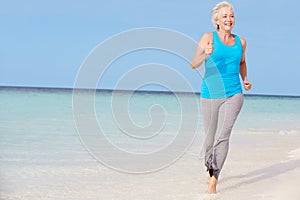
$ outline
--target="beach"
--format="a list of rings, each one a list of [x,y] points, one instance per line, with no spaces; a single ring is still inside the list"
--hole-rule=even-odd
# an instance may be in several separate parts
[[[300,195],[297,185],[299,184],[300,167],[299,140],[299,136],[280,136],[272,134],[267,134],[263,135],[248,135],[232,138],[231,152],[230,153],[220,181],[219,189],[222,199],[272,199],[277,200],[282,199],[298,199]]]
[[[39,158],[41,163],[34,165],[21,161],[18,166],[7,167],[8,160],[1,167],[1,199],[98,199],[179,199],[201,199],[206,189],[206,174],[199,156],[199,147],[196,140],[189,150],[174,164],[160,171],[147,174],[137,175],[117,172],[102,165],[94,160],[82,149],[73,150],[66,148],[56,155],[55,165],[48,158],[59,152],[49,151]],[[219,199],[230,200],[266,199],[279,200],[291,199],[295,200],[299,198],[300,192],[298,188],[300,175],[300,162],[299,135],[290,135],[284,136],[273,134],[260,134],[258,135],[240,135],[232,137],[230,152],[221,175],[218,187]],[[58,161],[63,158],[64,162]]]
[[[1,106],[2,112],[0,126],[0,151],[1,155],[0,176],[0,199],[7,200],[75,199],[96,199],[107,200],[114,199],[118,200],[137,199],[177,200],[186,199],[196,200],[204,199],[207,175],[201,157],[201,147],[203,139],[203,133],[201,123],[190,144],[172,163],[168,163],[157,170],[139,173],[125,172],[125,166],[127,157],[120,157],[112,152],[110,159],[116,161],[120,161],[118,168],[114,169],[109,163],[103,163],[92,155],[83,144],[74,124],[71,101],[72,93],[59,91],[14,91],[1,90]],[[269,99],[255,97],[246,100],[245,107],[231,136],[229,153],[219,179],[218,190],[218,199],[225,200],[263,200],[267,199],[278,200],[292,199],[297,200],[300,195],[299,187],[300,169],[300,152],[299,111],[295,105],[299,105],[299,99],[287,99],[283,98]],[[112,136],[122,148],[133,152],[142,150],[146,151],[166,140],[173,137],[177,113],[171,113],[171,121],[167,121],[165,133],[168,133],[154,143],[147,141],[141,150],[134,145],[120,139],[119,135]],[[283,108],[288,113],[279,113],[273,110],[269,113],[256,111],[254,107],[258,107],[264,102],[272,102],[277,109],[279,104],[289,106],[293,104],[293,108]],[[154,99],[162,99],[169,104],[171,111],[169,96],[156,94]],[[180,134],[190,135],[189,128],[181,130]],[[143,99],[151,97],[143,95],[137,97]],[[108,130],[115,130],[106,123]],[[147,165],[153,164],[154,160],[149,160]],[[132,164],[142,166],[146,163],[137,163]],[[108,110],[104,115],[109,119]],[[100,116],[105,111],[101,110]],[[169,107],[165,106],[167,112]],[[137,110],[137,115],[141,112]],[[251,108],[252,114],[248,109]],[[252,120],[256,118],[257,122]]]

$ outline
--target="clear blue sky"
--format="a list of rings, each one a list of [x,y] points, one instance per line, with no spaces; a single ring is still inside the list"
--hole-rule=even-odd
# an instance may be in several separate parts
[[[39,1],[35,0],[19,1],[1,1],[0,12],[1,37],[0,58],[0,85],[5,86],[63,87],[72,87],[80,66],[92,49],[109,37],[129,29],[147,27],[159,27],[171,29],[184,33],[197,41],[203,33],[213,30],[210,18],[210,11],[218,1],[214,0],[121,0],[93,1],[65,0]],[[299,35],[300,1],[294,0],[231,0],[235,9],[236,21],[234,32],[247,40],[247,58],[249,78],[253,83],[253,90],[248,93],[255,94],[300,95],[300,91],[298,82],[300,73],[300,39]],[[199,90],[199,81],[192,76],[193,71],[187,66],[186,70],[187,76],[191,76],[191,83],[195,89]],[[107,82],[105,87],[114,87]],[[152,62],[148,58],[145,63]],[[114,76],[114,72],[110,76]]]

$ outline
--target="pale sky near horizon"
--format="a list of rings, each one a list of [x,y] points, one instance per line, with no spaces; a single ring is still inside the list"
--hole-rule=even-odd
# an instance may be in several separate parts
[[[108,38],[121,32],[131,29],[147,27],[158,27],[170,29],[183,33],[197,41],[204,32],[213,31],[210,16],[210,11],[218,1],[214,0],[189,0],[185,1],[179,0],[131,0],[91,1],[67,0],[39,1],[35,0],[21,1],[10,0],[12,1],[1,1],[0,13],[1,37],[0,60],[0,86],[66,87],[73,87],[77,72],[85,59],[94,48]],[[239,35],[247,40],[247,50],[246,55],[249,78],[253,85],[253,89],[246,94],[293,95],[300,96],[299,81],[300,67],[299,55],[300,49],[299,25],[300,13],[300,1],[294,0],[231,0],[235,10],[236,24],[233,32]],[[199,91],[199,80],[193,75],[193,71],[188,66],[183,70],[195,91]],[[115,86],[107,82],[103,89],[111,89]],[[111,78],[119,79],[113,75],[116,74],[112,69]],[[145,64],[152,61],[148,58],[144,60]],[[130,58],[125,61],[130,63]],[[143,63],[142,57],[139,63]]]

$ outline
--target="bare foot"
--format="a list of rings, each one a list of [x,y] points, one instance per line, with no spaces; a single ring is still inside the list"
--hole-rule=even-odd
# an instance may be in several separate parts
[[[211,179],[211,178],[210,174],[208,174],[206,183],[209,184]]]
[[[216,188],[218,180],[217,180],[213,175],[210,179],[208,186],[207,194],[216,194]]]

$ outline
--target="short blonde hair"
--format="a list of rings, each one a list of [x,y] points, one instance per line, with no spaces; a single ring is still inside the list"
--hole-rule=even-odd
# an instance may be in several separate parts
[[[211,14],[211,18],[214,28],[218,30],[219,28],[219,24],[218,26],[217,22],[219,16],[219,12],[221,8],[228,7],[233,11],[234,11],[233,7],[229,2],[225,1],[219,3],[212,9]]]

